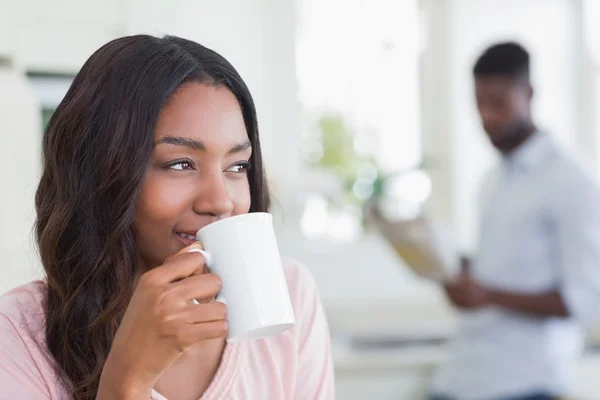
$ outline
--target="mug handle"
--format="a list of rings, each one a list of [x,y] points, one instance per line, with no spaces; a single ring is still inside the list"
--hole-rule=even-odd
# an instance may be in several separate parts
[[[203,255],[205,262],[206,266],[210,269],[214,262],[212,255],[208,252],[204,250],[196,248],[192,248],[187,252],[197,252]],[[219,292],[216,297],[215,301],[220,302],[226,305],[227,305],[227,303],[221,292]],[[196,299],[192,299],[192,303],[195,304],[200,304]]]

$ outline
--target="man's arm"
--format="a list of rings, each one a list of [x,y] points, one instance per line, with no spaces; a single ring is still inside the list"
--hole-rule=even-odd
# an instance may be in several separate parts
[[[549,194],[555,200],[553,213],[555,217],[553,226],[556,240],[555,249],[561,268],[560,285],[553,290],[544,293],[534,294],[508,292],[485,287],[471,278],[468,273],[463,273],[455,282],[448,284],[445,288],[449,297],[455,305],[461,308],[474,308],[490,305],[494,305],[539,317],[561,317],[572,316],[587,326],[600,321],[600,190],[596,181],[587,175],[576,173],[571,169],[562,172],[567,175],[559,177],[566,183],[557,193]]]
[[[541,317],[566,317],[570,315],[567,307],[559,291],[553,291],[537,294],[526,294],[503,291],[487,288],[476,281],[467,273],[463,272],[455,282],[445,286],[446,292],[451,300],[457,307],[465,309],[471,309],[493,305],[534,316]]]
[[[585,324],[595,323],[600,317],[600,189],[595,179],[571,166],[561,171],[565,176],[555,178],[560,179],[565,183],[557,193],[549,194],[554,199],[553,212],[554,218],[553,231],[557,242],[553,245],[561,267],[560,284],[553,290],[538,294],[523,294],[487,289],[486,297],[490,304],[540,317],[573,317]]]
[[[561,281],[558,289],[570,314],[584,325],[596,324],[600,319],[600,189],[597,182],[591,175],[580,172],[573,174],[573,169],[563,168],[562,180],[564,184],[559,192],[554,194],[555,204],[555,214],[556,252],[561,268]]]
[[[569,317],[569,312],[561,294],[557,291],[553,291],[539,294],[521,294],[488,289],[487,294],[488,300],[490,304],[500,306],[512,310],[536,316],[545,317]]]

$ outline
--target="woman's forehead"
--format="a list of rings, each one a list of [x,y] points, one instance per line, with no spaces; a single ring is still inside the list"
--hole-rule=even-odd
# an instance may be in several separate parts
[[[202,143],[207,150],[223,148],[227,148],[248,141],[248,137],[241,109],[237,99],[226,87],[197,83],[189,83],[178,89],[159,115],[155,132],[155,142],[160,142],[166,137],[174,137],[187,139]]]

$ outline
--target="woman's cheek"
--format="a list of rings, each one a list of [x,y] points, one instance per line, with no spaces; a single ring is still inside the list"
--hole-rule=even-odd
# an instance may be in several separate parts
[[[229,192],[231,197],[234,204],[234,214],[236,215],[248,213],[250,209],[251,203],[251,199],[250,190],[247,178],[231,185]]]

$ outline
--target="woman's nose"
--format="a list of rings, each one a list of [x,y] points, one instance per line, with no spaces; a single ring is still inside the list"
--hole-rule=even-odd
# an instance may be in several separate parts
[[[213,174],[215,175],[205,179],[203,183],[199,185],[198,192],[194,206],[194,211],[199,214],[210,214],[220,218],[231,216],[234,209],[234,204],[227,187],[226,183],[222,174]]]

